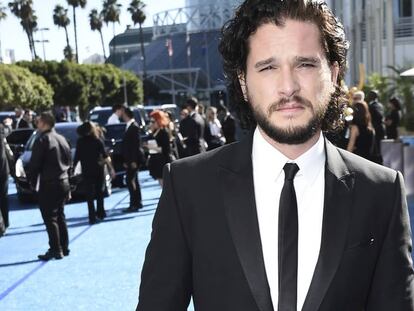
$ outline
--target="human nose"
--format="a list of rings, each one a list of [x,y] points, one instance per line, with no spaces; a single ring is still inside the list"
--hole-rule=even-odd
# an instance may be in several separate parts
[[[278,83],[279,87],[279,92],[280,96],[287,97],[291,97],[299,92],[300,88],[300,86],[297,75],[291,68],[285,68],[280,71],[282,72],[281,73],[280,78]]]

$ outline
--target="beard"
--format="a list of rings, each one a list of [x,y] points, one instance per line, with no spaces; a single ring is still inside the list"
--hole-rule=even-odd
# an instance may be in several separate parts
[[[277,102],[270,105],[266,112],[257,107],[252,104],[252,98],[248,95],[248,101],[255,119],[258,125],[265,133],[268,137],[279,143],[291,145],[302,144],[308,141],[320,130],[327,110],[327,105],[316,105],[317,110],[315,111],[314,107],[310,101],[298,95],[294,95],[291,99],[287,98],[282,98]],[[290,101],[294,101],[311,110],[312,116],[305,125],[290,125],[285,128],[278,127],[277,125],[271,123],[270,118],[272,113],[282,107]]]

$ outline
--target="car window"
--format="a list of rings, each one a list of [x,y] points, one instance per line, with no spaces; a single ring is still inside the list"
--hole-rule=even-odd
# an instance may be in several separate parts
[[[56,132],[60,134],[66,138],[71,148],[75,148],[78,137],[76,129],[76,127],[64,127],[60,128],[56,128]]]
[[[78,137],[76,130],[76,127],[63,127],[61,128],[56,128],[56,132],[60,134],[65,137],[69,144],[70,148],[75,148]],[[33,147],[33,145],[36,139],[40,134],[40,133],[41,132],[35,131],[29,139],[26,144],[25,149],[30,151]]]
[[[97,123],[102,126],[106,124],[107,124],[108,119],[111,115],[112,114],[112,110],[108,109],[109,110],[98,110],[91,113],[89,117],[90,121]]]
[[[32,150],[33,145],[37,137],[39,136],[40,132],[36,131],[32,133],[32,135],[27,142],[25,148],[25,150]]]
[[[105,138],[108,139],[113,139],[118,140],[122,139],[124,134],[125,134],[125,128],[126,124],[124,123],[119,123],[121,124],[106,125],[105,127],[106,131]]]
[[[25,144],[31,136],[34,130],[32,129],[20,129],[12,131],[6,138],[9,144]]]

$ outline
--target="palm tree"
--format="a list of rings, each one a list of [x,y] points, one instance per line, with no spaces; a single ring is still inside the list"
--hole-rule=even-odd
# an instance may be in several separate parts
[[[76,8],[80,6],[82,8],[84,8],[86,6],[87,0],[67,0],[67,3],[73,7],[73,18],[74,26],[75,42],[76,56],[76,60],[77,64],[79,62],[78,55],[78,47],[77,34],[76,15]]]
[[[102,14],[98,13],[99,12],[95,9],[92,9],[89,15],[90,26],[92,31],[98,30],[96,31],[98,31],[100,35],[104,58],[106,59],[106,55],[104,42],[102,33],[102,29],[103,21]]]
[[[8,5],[11,11],[17,18],[21,20],[20,23],[27,35],[29,42],[29,46],[32,55],[32,59],[36,59],[37,57],[33,36],[33,32],[37,29],[37,18],[34,11],[32,7],[32,0],[14,0],[16,1],[9,2]]]
[[[53,18],[54,24],[60,27],[64,28],[66,37],[66,44],[67,42],[64,52],[65,50],[67,55],[64,56],[69,60],[73,60],[73,55],[70,53],[72,50],[70,46],[68,34],[67,27],[70,23],[70,20],[67,14],[68,9],[63,8],[61,5],[56,5],[53,12]]]
[[[128,11],[131,13],[131,17],[134,24],[134,27],[137,23],[139,24],[140,38],[141,52],[143,63],[143,77],[145,80],[146,76],[146,61],[144,45],[144,40],[143,36],[142,25],[144,22],[146,18],[146,16],[143,10],[144,9],[146,5],[140,0],[132,0],[128,9]]]
[[[114,49],[114,59],[116,55],[116,50],[115,29],[115,22],[119,22],[120,12],[120,8],[122,5],[117,3],[117,0],[104,0],[103,3],[103,8],[101,12],[104,22],[105,22],[107,26],[109,22],[113,22],[113,28],[114,46],[113,51]]]

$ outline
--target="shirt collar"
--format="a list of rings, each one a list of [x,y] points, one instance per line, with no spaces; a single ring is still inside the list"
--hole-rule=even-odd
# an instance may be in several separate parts
[[[135,122],[135,119],[133,118],[129,120],[126,124],[126,131],[129,127],[129,126]]]
[[[326,158],[324,150],[324,142],[323,135],[320,134],[318,141],[308,150],[303,154],[293,161],[288,158],[266,141],[261,132],[256,128],[253,138],[252,159],[254,168],[260,175],[269,180],[276,180],[282,172],[284,165],[288,162],[294,162],[299,166],[299,170],[296,176],[303,176],[307,183],[312,184],[320,171],[325,165]]]

